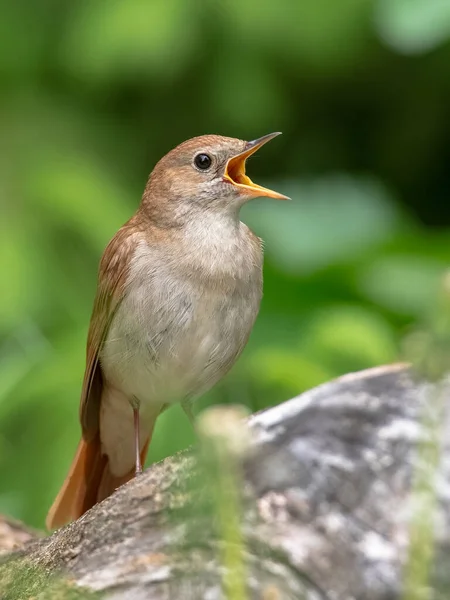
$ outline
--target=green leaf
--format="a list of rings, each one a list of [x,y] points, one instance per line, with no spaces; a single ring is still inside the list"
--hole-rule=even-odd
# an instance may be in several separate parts
[[[302,354],[295,348],[290,350],[285,348],[273,347],[269,345],[256,350],[247,361],[248,373],[259,387],[276,385],[285,389],[292,393],[298,393],[328,380],[332,374],[322,363]]]
[[[317,0],[313,2],[286,0],[282,3],[234,0],[227,1],[230,36],[238,36],[265,53],[270,49],[289,61],[294,60],[297,68],[300,61],[317,69],[323,69],[345,67],[358,59],[360,63],[365,45],[369,23],[370,2],[365,0]]]
[[[311,359],[322,361],[336,375],[344,374],[349,371],[367,368],[391,362],[397,358],[397,349],[393,330],[388,321],[374,311],[366,309],[357,305],[333,305],[328,308],[317,312],[311,322],[309,329],[305,333],[301,343],[302,347]]]
[[[105,79],[152,77],[166,79],[174,76],[192,55],[197,42],[195,13],[192,9],[192,3],[182,0],[98,0],[94,2],[86,1],[80,5],[70,21],[71,26],[66,36],[63,51],[64,58],[70,70],[75,71],[79,77],[88,79],[97,85]]]
[[[328,266],[356,260],[361,253],[378,245],[385,241],[394,233],[397,222],[397,216],[386,192],[378,182],[372,180],[354,179],[345,175],[337,175],[307,183],[293,183],[282,186],[275,184],[268,185],[285,193],[292,198],[292,203],[260,202],[254,203],[246,209],[247,220],[254,230],[265,240],[267,253],[277,266],[291,273],[310,273]]]
[[[42,364],[46,359],[51,350],[51,346],[34,323],[23,323],[20,329],[16,330],[14,336],[4,342],[0,348],[0,419],[13,408],[7,401],[17,384],[25,379],[33,367],[38,364]]]
[[[107,241],[106,232],[115,232],[131,215],[128,206],[132,205],[132,201],[127,194],[114,179],[113,175],[92,156],[73,153],[67,153],[63,156],[45,156],[42,161],[38,161],[28,178],[28,193],[38,199],[42,208],[48,211],[50,217],[69,228],[74,229],[93,243],[93,247],[102,252]]]
[[[0,328],[12,328],[23,318],[33,310],[33,304],[36,300],[35,292],[39,287],[39,271],[37,267],[40,257],[34,250],[33,244],[26,230],[25,224],[18,219],[10,218],[8,227],[0,227],[0,270],[3,280],[0,307]]]
[[[276,74],[271,72],[257,57],[252,57],[251,53],[242,61],[242,48],[236,47],[224,54],[211,73],[211,96],[212,104],[220,117],[224,122],[229,124],[230,130],[245,131],[256,131],[268,123],[272,123],[272,129],[282,129],[288,112],[288,100],[282,89],[277,84]],[[231,74],[229,70],[229,64],[233,65]],[[233,110],[236,105],[238,101],[238,108]]]
[[[431,308],[436,300],[441,278],[447,267],[447,264],[419,255],[397,255],[379,259],[364,267],[359,274],[359,289],[371,301],[399,314],[421,316]]]
[[[405,54],[418,54],[426,52],[447,41],[450,37],[450,2],[446,0],[377,0],[375,7],[375,26],[379,35],[384,42],[398,51]]]

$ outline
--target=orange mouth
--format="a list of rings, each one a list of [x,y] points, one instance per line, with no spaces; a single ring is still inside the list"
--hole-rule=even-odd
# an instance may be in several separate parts
[[[283,200],[290,200],[290,198],[282,194],[255,184],[251,180],[246,174],[245,168],[247,159],[266,143],[281,133],[278,132],[267,135],[248,143],[246,149],[242,152],[228,160],[225,171],[224,179],[236,186],[243,195],[258,197],[268,197]]]

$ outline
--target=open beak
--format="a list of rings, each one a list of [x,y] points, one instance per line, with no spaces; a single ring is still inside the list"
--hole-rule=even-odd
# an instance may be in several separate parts
[[[268,197],[283,200],[290,200],[290,198],[284,195],[253,183],[250,178],[246,175],[245,168],[247,159],[266,143],[282,132],[276,132],[264,136],[253,141],[247,143],[244,151],[229,159],[225,168],[224,179],[233,184],[240,190],[243,195],[258,197]]]

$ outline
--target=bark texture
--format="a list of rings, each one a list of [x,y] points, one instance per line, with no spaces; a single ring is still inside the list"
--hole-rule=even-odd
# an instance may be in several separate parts
[[[228,484],[239,492],[211,501],[221,489],[220,477],[211,488],[211,463],[194,450],[176,455],[152,467],[74,523],[43,539],[27,543],[20,551],[4,555],[9,559],[0,569],[0,598],[59,597],[72,593],[102,592],[107,599],[152,600],[243,598],[271,600],[291,599],[300,600],[395,599],[411,592],[410,598],[450,598],[450,449],[449,426],[450,388],[446,383],[424,383],[413,376],[406,366],[394,365],[348,375],[303,394],[283,404],[253,416],[245,423],[247,443],[240,447],[237,439],[230,461],[226,452],[218,454],[233,466]],[[236,500],[241,512],[241,529],[226,531],[219,523],[231,523],[237,515],[227,512]],[[51,576],[57,573],[64,585],[59,594],[49,595]],[[239,576],[245,580],[245,596],[239,590]],[[13,583],[23,581],[19,597]],[[228,565],[239,571],[230,577]]]

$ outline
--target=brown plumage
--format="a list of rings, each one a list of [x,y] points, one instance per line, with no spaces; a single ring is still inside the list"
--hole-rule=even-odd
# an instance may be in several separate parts
[[[245,174],[245,159],[276,134],[252,142],[217,136],[205,136],[188,140],[161,159],[150,176],[138,211],[118,232],[107,246],[100,263],[97,291],[88,336],[86,362],[80,405],[82,437],[68,475],[48,514],[47,525],[51,529],[77,518],[139,472],[144,461],[157,416],[170,404],[180,401],[189,417],[191,402],[217,382],[229,369],[244,348],[258,311],[262,290],[262,252],[260,240],[239,220],[239,208],[254,196],[286,197],[254,184]]]

